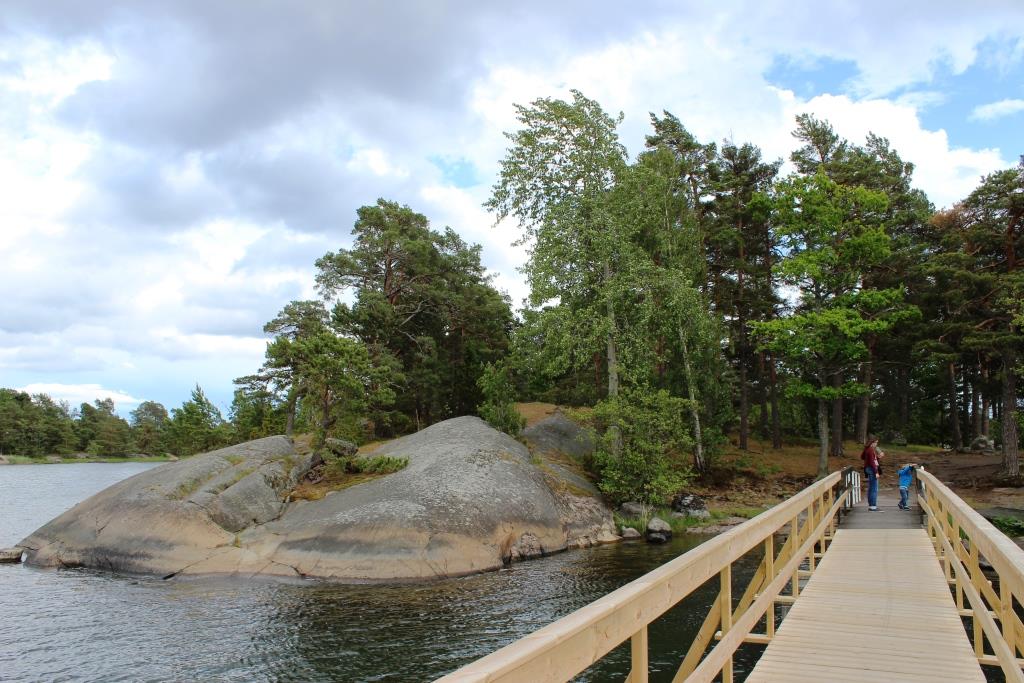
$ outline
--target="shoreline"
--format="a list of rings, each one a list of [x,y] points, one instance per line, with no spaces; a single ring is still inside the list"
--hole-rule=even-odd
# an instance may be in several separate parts
[[[81,458],[77,457],[47,456],[37,457],[13,455],[2,455],[0,459],[0,466],[11,465],[53,465],[87,463],[115,464],[122,463],[156,463],[171,462],[181,459],[175,456],[148,456],[144,457],[120,456],[93,456]]]

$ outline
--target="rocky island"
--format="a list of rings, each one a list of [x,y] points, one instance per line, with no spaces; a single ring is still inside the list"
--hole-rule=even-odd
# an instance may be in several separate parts
[[[37,530],[19,544],[29,565],[83,567],[162,576],[219,575],[321,578],[346,581],[389,581],[434,579],[492,570],[516,560],[617,540],[611,513],[594,486],[566,463],[589,446],[581,429],[557,414],[533,426],[523,436],[532,449],[473,416],[450,419],[380,446],[373,455],[408,459],[405,469],[325,495],[321,500],[292,500],[289,493],[320,459],[300,452],[282,435],[256,440],[157,467],[101,491]]]

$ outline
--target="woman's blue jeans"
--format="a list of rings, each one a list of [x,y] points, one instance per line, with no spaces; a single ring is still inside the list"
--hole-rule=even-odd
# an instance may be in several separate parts
[[[878,485],[878,480],[875,474],[875,467],[864,467],[865,476],[867,480],[868,492],[867,490],[868,503],[869,507],[877,507]]]

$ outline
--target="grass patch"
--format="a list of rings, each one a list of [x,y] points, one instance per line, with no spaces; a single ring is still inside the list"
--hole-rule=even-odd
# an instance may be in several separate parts
[[[187,498],[199,488],[205,481],[197,478],[186,481],[178,485],[172,493],[172,498],[179,500],[183,500]]]
[[[649,518],[658,517],[667,522],[674,533],[684,533],[690,530],[713,525],[724,519],[731,517],[741,517],[749,520],[764,511],[761,507],[729,506],[709,511],[711,517],[703,519],[673,516],[673,509],[666,507],[655,508],[649,517],[628,517],[616,512],[612,514],[617,527],[632,527],[641,533],[645,532]]]
[[[374,456],[359,455],[351,459],[338,459],[322,466],[322,479],[316,482],[302,481],[287,495],[293,500],[320,500],[329,493],[345,489],[404,469],[408,464],[409,458],[389,456]]]
[[[538,465],[542,472],[549,489],[556,493],[567,493],[577,497],[586,498],[595,498],[594,492],[585,488],[579,486],[570,481],[557,471],[549,464],[541,461]]]
[[[716,519],[720,519],[728,517],[741,517],[745,519],[751,519],[765,510],[767,508],[746,506],[727,506],[711,511],[712,518]]]
[[[371,480],[379,478],[386,475],[374,473],[337,473],[331,472],[325,474],[321,481],[314,483],[303,481],[288,494],[292,500],[306,500],[313,501],[322,499],[329,493],[346,489]]]
[[[997,517],[991,520],[993,525],[1009,536],[1013,537],[1020,536],[1024,536],[1024,520],[1019,519],[1012,517]]]
[[[403,457],[383,456],[371,456],[369,457],[357,457],[350,462],[349,468],[354,469],[356,473],[388,474],[399,471],[405,468],[409,462],[408,458]]]

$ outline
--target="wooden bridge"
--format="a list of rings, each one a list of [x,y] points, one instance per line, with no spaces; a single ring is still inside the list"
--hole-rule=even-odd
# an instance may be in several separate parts
[[[860,498],[860,474],[851,468],[828,476],[784,502],[569,615],[440,679],[443,683],[569,681],[628,640],[632,665],[626,683],[646,683],[649,679],[648,626],[698,587],[718,577],[719,593],[672,681],[734,681],[733,658],[739,647],[759,645],[764,649],[745,681],[817,682],[881,680],[898,681],[986,681],[982,667],[1000,668],[1006,681],[1024,683],[1024,609],[1024,552],[927,471],[916,471],[912,511],[898,511],[894,500],[881,503],[882,512],[869,512]],[[733,592],[733,564],[756,552],[760,565],[743,593]]]

